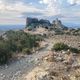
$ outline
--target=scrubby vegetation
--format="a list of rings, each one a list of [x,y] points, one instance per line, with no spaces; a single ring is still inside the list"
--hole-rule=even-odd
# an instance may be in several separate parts
[[[68,45],[67,45],[63,43],[58,43],[54,44],[54,45],[52,49],[53,50],[58,51],[65,50],[69,49]]]
[[[11,53],[9,44],[8,44],[4,41],[0,41],[0,64],[3,64],[7,62],[11,56]]]
[[[54,44],[54,45],[52,49],[53,50],[58,51],[65,50],[65,51],[69,50],[74,53],[79,53],[80,51],[80,50],[79,50],[76,48],[71,47],[66,44],[62,43],[58,43]]]
[[[71,52],[75,53],[79,53],[80,51],[80,50],[79,50],[76,48],[71,47],[69,48]]]
[[[24,48],[22,52],[25,54],[29,55],[32,54],[31,50],[28,48]]]
[[[66,32],[65,33],[65,34],[70,35],[78,36],[76,35],[80,36],[80,28],[76,28],[78,29],[71,29]]]
[[[65,35],[63,34],[69,35],[80,36],[80,28],[75,29],[73,28],[74,29],[70,29],[64,30],[65,29],[62,30],[58,29],[54,29],[55,33],[55,35]]]
[[[57,29],[55,29],[55,35],[63,35],[64,33],[64,31]]]
[[[0,40],[0,64],[6,63],[11,57],[13,54],[13,53],[18,52],[16,53],[23,52],[27,54],[29,53],[30,54],[32,50],[33,47],[36,47],[34,48],[39,47],[39,43],[38,43],[41,39],[42,41],[42,37],[38,35],[32,35],[25,33],[22,31],[15,31],[9,30],[11,31],[7,31],[3,36],[3,38],[1,35]]]

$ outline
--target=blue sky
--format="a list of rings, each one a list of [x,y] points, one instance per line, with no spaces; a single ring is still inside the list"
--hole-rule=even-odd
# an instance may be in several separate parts
[[[26,17],[34,17],[48,19],[51,21],[56,18],[58,18],[62,20],[64,24],[65,23],[71,23],[80,24],[80,0],[0,0],[0,24],[25,24]]]

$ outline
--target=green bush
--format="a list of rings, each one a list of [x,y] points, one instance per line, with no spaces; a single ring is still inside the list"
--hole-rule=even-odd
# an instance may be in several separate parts
[[[41,41],[42,39],[42,37],[38,35],[33,35],[26,33],[22,31],[10,31],[6,32],[6,34],[8,39],[8,43],[11,45],[11,49],[14,51],[21,51],[25,48],[30,48],[31,50],[34,46],[35,47],[39,46],[37,42],[37,41]]]
[[[68,49],[73,53],[79,53],[80,51],[80,50],[79,50],[76,48],[70,47],[67,45],[63,43],[56,43],[56,45],[55,43],[52,49],[52,50],[59,51],[64,50],[68,50]]]
[[[8,62],[8,61],[11,57],[12,53],[11,55],[10,49],[7,43],[3,42],[0,42],[0,64],[4,64]]]
[[[4,37],[0,36],[0,64],[4,64],[5,63],[10,59],[13,54],[13,53],[18,52],[22,52],[22,50],[24,54],[29,54],[27,55],[32,54],[31,51],[33,48],[33,47],[37,48],[35,47],[39,47],[39,46],[38,42],[42,40],[44,38],[42,36],[38,35],[33,35],[26,33],[25,32],[21,30],[17,31],[13,31],[12,30],[5,32],[4,36],[5,35],[7,37],[2,38]]]
[[[29,55],[32,54],[31,50],[28,48],[24,48],[22,52],[25,54]]]
[[[74,48],[70,47],[70,51],[74,53],[79,53],[80,51],[76,48]]]
[[[54,44],[54,45],[52,49],[53,50],[57,51],[66,50],[69,48],[68,45],[67,45],[63,43],[58,43]]]

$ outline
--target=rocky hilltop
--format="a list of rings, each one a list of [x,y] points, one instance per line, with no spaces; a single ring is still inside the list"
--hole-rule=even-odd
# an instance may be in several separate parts
[[[49,20],[41,19],[40,20],[36,18],[33,18],[27,17],[26,22],[26,27],[31,28],[35,28],[40,26],[44,27],[48,27],[52,25],[51,24]]]
[[[26,22],[26,26],[27,28],[32,29],[38,27],[43,27],[48,29],[52,28],[50,29],[68,29],[68,28],[64,26],[60,20],[58,20],[58,17],[55,21],[54,19],[52,23],[51,24],[49,20],[41,19],[40,20],[37,18],[33,18],[27,17]]]

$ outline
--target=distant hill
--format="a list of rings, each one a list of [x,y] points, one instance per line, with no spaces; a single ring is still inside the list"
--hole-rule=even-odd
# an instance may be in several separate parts
[[[19,25],[15,24],[17,25],[13,25],[9,24],[11,25],[0,25],[0,31],[4,31],[11,30],[19,30],[25,28],[25,25]]]

